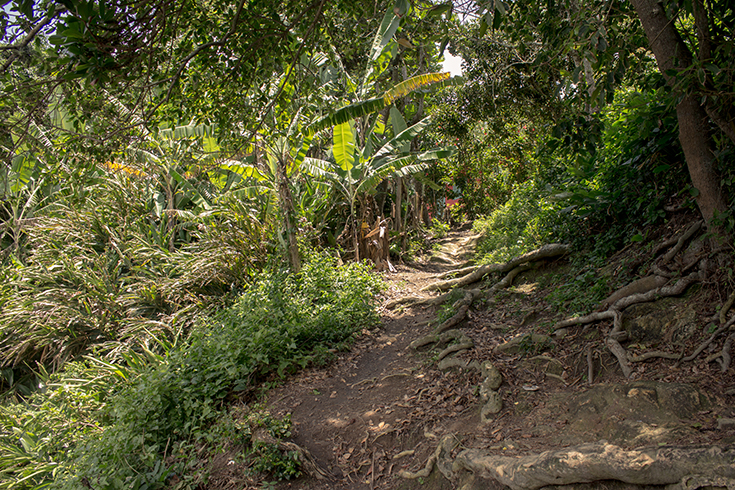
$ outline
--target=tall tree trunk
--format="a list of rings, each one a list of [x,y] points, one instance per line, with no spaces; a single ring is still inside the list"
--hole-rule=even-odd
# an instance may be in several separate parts
[[[277,185],[280,205],[283,216],[283,224],[287,239],[287,251],[292,272],[296,273],[300,272],[301,266],[301,262],[296,234],[294,219],[295,211],[293,203],[293,199],[286,171],[286,161],[279,159],[277,167]]]
[[[679,137],[685,156],[692,183],[699,192],[696,198],[697,204],[704,219],[708,222],[717,214],[727,210],[726,200],[715,168],[714,145],[709,129],[707,112],[699,103],[697,93],[684,93],[677,83],[677,79],[669,74],[670,70],[682,73],[693,65],[693,56],[676,29],[673,22],[668,19],[660,3],[655,0],[631,0],[644,28],[651,49],[655,56],[660,70],[667,82],[681,99],[676,109],[679,126]]]

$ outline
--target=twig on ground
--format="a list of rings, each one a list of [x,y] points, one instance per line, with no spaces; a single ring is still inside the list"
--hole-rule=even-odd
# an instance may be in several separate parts
[[[691,361],[697,357],[700,353],[712,343],[717,336],[718,336],[732,325],[735,324],[735,315],[727,323],[721,326],[705,341],[689,356],[683,358],[682,361],[687,362]]]

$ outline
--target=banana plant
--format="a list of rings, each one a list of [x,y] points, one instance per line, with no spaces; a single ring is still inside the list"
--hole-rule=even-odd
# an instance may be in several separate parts
[[[352,236],[356,260],[360,261],[356,205],[360,195],[372,192],[385,179],[391,177],[402,177],[420,172],[428,168],[430,162],[451,156],[453,148],[441,148],[420,152],[409,151],[411,141],[425,129],[430,122],[430,116],[407,128],[381,144],[380,136],[387,130],[378,116],[372,123],[364,139],[365,144],[360,147],[357,143],[357,135],[353,121],[347,121],[337,125],[333,129],[332,159],[303,158],[302,166],[306,171],[335,185],[350,206],[350,218],[347,225],[352,224]],[[397,120],[402,118],[397,110],[393,109],[390,115]]]

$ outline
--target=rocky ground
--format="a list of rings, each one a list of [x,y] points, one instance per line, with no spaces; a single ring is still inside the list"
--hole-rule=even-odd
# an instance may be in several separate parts
[[[353,349],[326,368],[307,370],[268,394],[267,404],[276,415],[291,414],[294,427],[293,443],[309,451],[324,476],[279,483],[278,488],[325,489],[501,488],[513,485],[485,467],[517,459],[591,443],[621,451],[635,448],[726,447],[735,444],[735,380],[732,366],[724,374],[716,362],[706,360],[717,344],[710,345],[703,354],[687,364],[657,357],[632,364],[628,379],[605,342],[602,334],[612,321],[553,329],[563,317],[548,305],[547,296],[556,285],[548,278],[568,266],[566,257],[554,257],[517,276],[511,285],[490,298],[475,299],[465,318],[452,330],[462,333],[448,342],[450,347],[469,339],[474,346],[445,358],[446,344],[415,349],[409,345],[434,331],[453,311],[449,306],[411,307],[398,304],[403,297],[431,298],[438,294],[421,291],[443,272],[464,265],[478,239],[469,232],[456,232],[441,243],[441,250],[422,263],[398,266],[398,273],[384,275],[389,287],[384,297],[383,320],[382,328],[363,332]],[[706,319],[712,316],[710,300],[695,293],[638,306],[636,312],[626,312],[626,331],[639,332],[623,343],[629,352],[648,350],[662,343],[691,353],[713,329]],[[708,480],[701,486],[732,486],[735,478],[718,484]],[[608,481],[594,485],[617,489],[622,484]],[[517,488],[535,488],[547,484],[522,484]]]

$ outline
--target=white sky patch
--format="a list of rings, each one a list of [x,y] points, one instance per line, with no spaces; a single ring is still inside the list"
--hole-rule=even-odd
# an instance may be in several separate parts
[[[462,67],[461,69],[462,58],[457,56],[453,56],[448,50],[444,50],[444,60],[442,63],[443,71],[449,71],[453,77],[454,76],[462,75]]]

